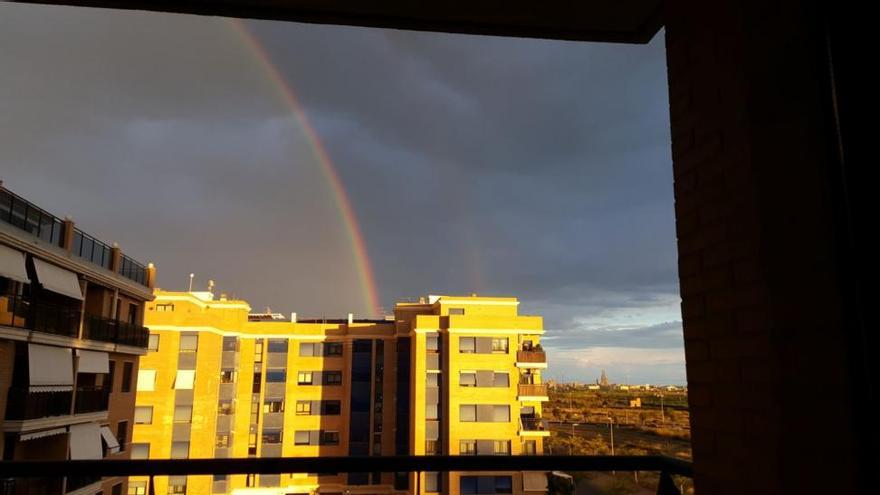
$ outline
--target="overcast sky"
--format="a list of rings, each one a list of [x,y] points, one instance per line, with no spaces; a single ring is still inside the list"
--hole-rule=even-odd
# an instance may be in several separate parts
[[[299,99],[336,165],[363,231],[385,309],[396,301],[430,293],[516,295],[523,313],[544,315],[552,377],[592,382],[604,367],[612,381],[684,383],[684,359],[676,266],[666,71],[662,32],[647,46],[559,42],[246,21]],[[259,62],[225,19],[10,4],[0,4],[0,177],[7,187],[58,215],[72,215],[80,228],[106,241],[116,241],[132,257],[157,264],[160,288],[185,289],[188,274],[195,271],[197,288],[214,278],[219,290],[248,300],[254,309],[314,316],[363,315],[367,310],[347,237],[332,195],[302,129]]]

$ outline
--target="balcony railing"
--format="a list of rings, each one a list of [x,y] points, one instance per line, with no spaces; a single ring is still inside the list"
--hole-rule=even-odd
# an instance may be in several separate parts
[[[137,347],[146,348],[148,343],[149,335],[149,330],[145,327],[104,317],[93,315],[86,315],[84,321],[83,338],[88,339],[121,344]]]
[[[29,297],[25,296],[8,294],[0,296],[0,325],[3,325],[70,337],[76,337],[78,333],[80,314],[79,308],[34,301]]]
[[[548,393],[547,384],[518,384],[518,396],[541,397],[546,397]]]
[[[55,416],[63,416],[70,415],[73,391],[43,392],[29,392],[27,388],[10,388],[7,395],[6,420],[29,420]]]
[[[77,388],[74,400],[74,412],[78,414],[107,411],[109,404],[109,389],[93,387],[87,388]]]
[[[61,247],[63,242],[65,225],[63,221],[19,196],[0,186],[0,221],[14,226],[33,235],[49,244]]]
[[[157,476],[304,473],[409,472],[540,471],[596,472],[629,471],[659,472],[660,476],[657,491],[657,495],[676,495],[680,494],[671,475],[693,477],[693,468],[690,462],[664,456],[507,456],[481,455],[473,456],[347,456],[206,459],[92,460],[62,461],[0,461],[0,480],[7,478],[41,478],[48,472],[63,476],[142,476],[150,478]]]
[[[60,494],[62,491],[62,478],[0,478],[0,495],[33,495]]]
[[[521,350],[517,351],[517,362],[530,363],[546,363],[546,353],[542,350],[536,350]]]
[[[524,431],[549,431],[548,423],[547,420],[540,418],[532,418],[520,417],[521,429]]]

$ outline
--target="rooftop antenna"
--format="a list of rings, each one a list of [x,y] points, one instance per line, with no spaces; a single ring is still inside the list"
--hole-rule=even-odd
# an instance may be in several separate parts
[[[194,273],[190,273],[189,276],[189,287],[188,292],[192,292],[192,288],[194,276]]]

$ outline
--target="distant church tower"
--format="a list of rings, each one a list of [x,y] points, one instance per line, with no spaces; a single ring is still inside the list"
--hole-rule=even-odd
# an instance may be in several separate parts
[[[608,387],[609,385],[607,376],[605,371],[604,368],[601,372],[601,375],[599,379],[599,385],[603,387]]]

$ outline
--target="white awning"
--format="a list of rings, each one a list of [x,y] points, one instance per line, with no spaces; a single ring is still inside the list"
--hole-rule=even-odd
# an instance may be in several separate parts
[[[25,267],[25,255],[21,252],[0,244],[0,276],[25,283],[29,283]]]
[[[102,459],[103,453],[101,442],[101,435],[98,423],[84,423],[69,426],[69,442],[70,460],[92,459]]]
[[[547,472],[523,472],[523,491],[539,491],[546,492],[548,488]]]
[[[29,374],[29,392],[54,391],[68,391],[73,389],[73,363],[71,349],[37,344],[28,344]]]
[[[66,433],[68,428],[63,427],[61,428],[57,428],[39,431],[34,432],[24,433],[19,436],[19,441],[25,441],[48,437]]]
[[[138,372],[138,378],[136,387],[136,391],[155,391],[156,370],[149,370],[139,369]]]
[[[193,390],[194,384],[195,370],[178,370],[177,373],[174,385],[174,388],[178,390]]]
[[[78,362],[77,373],[109,373],[109,355],[105,352],[100,352],[77,349],[76,353],[78,357]]]
[[[36,273],[38,281],[44,288],[53,292],[79,300],[83,299],[82,291],[76,274],[67,270],[48,263],[36,258],[33,258]]]
[[[120,446],[116,438],[108,426],[100,426],[100,433],[106,445],[110,452],[114,454],[119,452]]]

